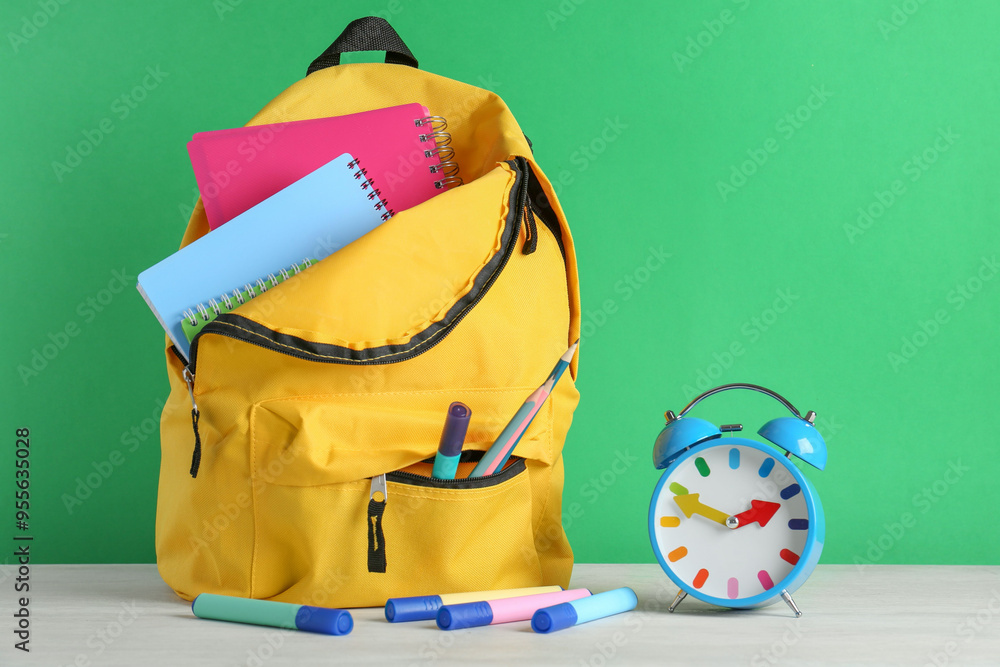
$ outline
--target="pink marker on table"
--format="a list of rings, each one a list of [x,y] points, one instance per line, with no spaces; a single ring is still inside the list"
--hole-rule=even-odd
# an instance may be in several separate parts
[[[442,606],[437,612],[437,626],[444,630],[452,630],[496,624],[530,620],[536,611],[546,607],[591,596],[591,591],[587,589],[572,589],[557,592],[523,596],[504,599]]]

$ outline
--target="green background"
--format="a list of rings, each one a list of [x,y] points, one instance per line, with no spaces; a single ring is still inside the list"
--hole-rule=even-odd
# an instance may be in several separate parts
[[[1,146],[0,174],[3,348],[0,536],[13,532],[14,430],[31,428],[32,532],[36,562],[151,562],[159,455],[156,422],[166,391],[161,330],[132,285],[136,274],[176,249],[196,193],[185,145],[195,131],[240,125],[295,79],[352,18],[373,14],[387,16],[428,71],[492,89],[504,98],[535,145],[536,157],[558,188],[577,243],[585,319],[579,386],[583,396],[566,448],[565,521],[579,562],[653,562],[646,529],[646,508],[657,477],[649,455],[665,409],[679,410],[701,389],[731,381],[755,382],[776,389],[803,410],[816,409],[831,452],[827,471],[808,470],[828,511],[825,563],[1000,563],[1000,534],[991,521],[1000,469],[995,421],[998,392],[998,205],[1000,6],[993,2],[929,3],[906,0],[765,3],[758,0],[614,3],[577,0],[491,3],[198,1],[182,3],[88,2],[5,1],[0,27]],[[758,394],[730,392],[699,406],[697,416],[755,427],[783,410]],[[67,159],[68,146],[96,143],[67,173],[52,166]],[[130,108],[120,98],[145,82],[150,89]],[[58,352],[36,374],[24,372],[45,350]],[[89,474],[111,471],[96,489],[79,487]]]

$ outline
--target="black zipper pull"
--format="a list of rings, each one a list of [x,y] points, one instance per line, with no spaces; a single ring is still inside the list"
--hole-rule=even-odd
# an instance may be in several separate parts
[[[537,248],[537,227],[530,200],[528,195],[530,183],[531,171],[526,159],[522,157],[516,157],[515,162],[522,175],[522,180],[518,200],[522,220],[524,220],[526,228],[526,236],[522,248],[522,253],[526,255],[534,253]]]
[[[386,476],[382,474],[371,478],[370,497],[368,508],[368,571],[375,573],[386,573],[386,558],[385,543],[382,522],[383,515],[387,502]]]
[[[188,389],[193,408],[191,412],[195,443],[190,470],[191,478],[196,478],[200,467],[201,455],[201,446],[200,435],[198,429],[198,423],[200,416],[200,412],[196,404],[193,391],[194,380],[194,376],[189,367],[185,367],[182,374]]]
[[[534,215],[529,201],[524,208],[524,215],[526,223],[527,234],[522,249],[522,253],[526,255],[531,254],[537,249],[537,227]]]

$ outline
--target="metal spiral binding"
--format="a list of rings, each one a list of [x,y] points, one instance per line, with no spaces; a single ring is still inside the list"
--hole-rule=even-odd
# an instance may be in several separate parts
[[[182,315],[191,326],[196,326],[199,318],[206,323],[225,312],[230,312],[247,301],[240,289],[234,289],[231,296],[224,293],[218,298],[224,303],[220,304],[215,298],[208,299],[208,304],[200,303],[195,306],[184,311]],[[304,259],[301,266],[297,264],[293,264],[290,270],[280,269],[281,281],[272,273],[252,284],[248,283],[243,286],[242,290],[248,293],[250,299],[255,297],[287,279],[292,275],[297,275],[303,271],[303,266],[309,266],[312,262],[308,259]]]
[[[443,130],[447,128],[447,121],[444,117],[432,115],[423,118],[415,119],[414,122],[415,126],[420,127],[430,126],[433,131]]]
[[[462,179],[459,175],[459,164],[454,160],[455,152],[451,145],[452,135],[445,131],[448,126],[447,120],[440,116],[429,116],[414,120],[415,126],[429,128],[431,131],[419,134],[419,141],[424,142],[433,140],[436,148],[424,150],[424,156],[429,158],[437,155],[438,163],[431,165],[429,168],[432,173],[443,175],[434,184],[437,189],[443,189],[464,184]]]
[[[355,179],[361,180],[360,186],[362,190],[372,189],[368,194],[368,199],[374,202],[373,207],[378,211],[382,211],[381,216],[382,222],[386,221],[394,215],[394,211],[388,207],[388,203],[382,198],[380,190],[376,188],[373,179],[367,176],[367,169],[361,166],[359,159],[355,158],[346,166],[351,169],[355,169],[354,174]]]

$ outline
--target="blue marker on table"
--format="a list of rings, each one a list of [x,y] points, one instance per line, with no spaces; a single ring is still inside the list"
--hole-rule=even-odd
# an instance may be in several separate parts
[[[449,407],[437,454],[435,458],[431,477],[438,479],[454,479],[464,443],[471,415],[471,409],[466,405],[460,402],[453,402]]]
[[[535,612],[531,620],[531,628],[538,633],[547,633],[588,622],[634,609],[638,603],[637,596],[631,588],[625,587],[540,609]]]
[[[350,633],[353,628],[353,619],[349,611],[337,609],[212,594],[199,594],[192,602],[192,610],[196,617],[201,618],[292,629],[330,635],[345,635]]]
[[[423,620],[434,620],[440,608],[445,605],[452,605],[472,602],[489,601],[535,594],[555,592],[563,590],[559,585],[474,592],[452,593],[448,594],[394,598],[387,600],[385,607],[385,616],[388,622],[405,622]]]

